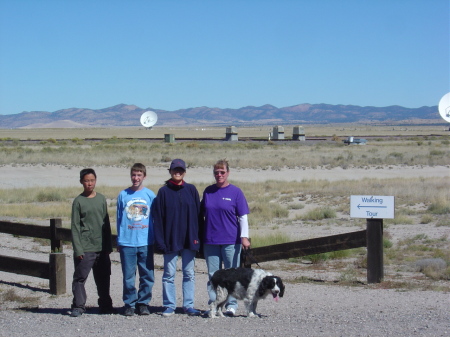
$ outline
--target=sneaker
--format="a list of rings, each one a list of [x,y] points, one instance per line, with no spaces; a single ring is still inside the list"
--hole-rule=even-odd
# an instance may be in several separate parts
[[[83,313],[82,309],[78,308],[74,308],[71,313],[70,316],[71,317],[78,317],[82,315]]]
[[[162,316],[167,317],[172,316],[175,312],[175,310],[171,308],[166,308],[164,312],[163,311]]]
[[[197,310],[192,307],[188,308],[185,308],[184,310],[185,314],[189,315],[190,316],[198,316],[202,313],[198,310]]]
[[[231,308],[227,308],[224,314],[231,317],[235,316],[236,310],[234,308],[230,307]]]
[[[143,304],[142,305],[138,305],[138,314],[141,315],[150,315],[150,312],[147,306],[148,305]]]
[[[124,310],[123,315],[126,316],[133,316],[135,312],[135,308],[131,307],[126,307]]]

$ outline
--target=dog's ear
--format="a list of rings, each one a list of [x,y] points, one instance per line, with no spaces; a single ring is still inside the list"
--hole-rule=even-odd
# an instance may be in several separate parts
[[[258,296],[260,297],[264,296],[266,292],[270,285],[270,281],[271,281],[269,277],[264,277],[261,282],[258,288]]]
[[[283,297],[285,289],[285,287],[281,279],[281,278],[278,277],[278,281],[277,282],[280,289],[280,291],[279,296],[282,297]]]

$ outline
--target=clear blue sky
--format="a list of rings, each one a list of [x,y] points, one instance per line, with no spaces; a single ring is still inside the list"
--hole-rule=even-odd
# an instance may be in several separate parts
[[[25,111],[54,111],[71,107],[100,109],[122,103],[157,109],[172,110],[202,106],[229,108],[270,104],[283,107],[304,103],[350,104],[364,106],[380,106],[399,105],[407,107],[434,106],[450,89],[450,46],[449,0],[201,0],[0,0],[0,114],[13,114]]]

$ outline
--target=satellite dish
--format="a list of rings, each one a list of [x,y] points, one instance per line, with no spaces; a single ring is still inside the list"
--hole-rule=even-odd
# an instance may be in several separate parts
[[[146,111],[141,115],[140,120],[141,125],[147,128],[152,128],[156,123],[158,118],[156,113],[153,111]]]
[[[450,92],[448,93],[442,97],[439,103],[438,108],[440,114],[442,118],[448,122],[450,122]]]

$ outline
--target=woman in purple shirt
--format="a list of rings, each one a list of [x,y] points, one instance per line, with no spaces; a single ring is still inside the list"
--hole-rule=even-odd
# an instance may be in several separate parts
[[[229,183],[228,178],[230,171],[228,161],[224,160],[219,160],[214,166],[213,171],[216,183],[207,187],[204,191],[201,206],[205,221],[203,233],[203,249],[210,280],[215,271],[223,268],[234,268],[239,267],[241,248],[246,249],[250,247],[248,224],[247,215],[249,211],[248,205],[245,197],[241,189],[236,186]],[[232,316],[236,313],[237,307],[237,300],[231,297],[229,301],[226,305],[226,314]],[[211,290],[210,282],[208,282],[208,290],[210,297],[210,302],[215,300],[215,292]]]

